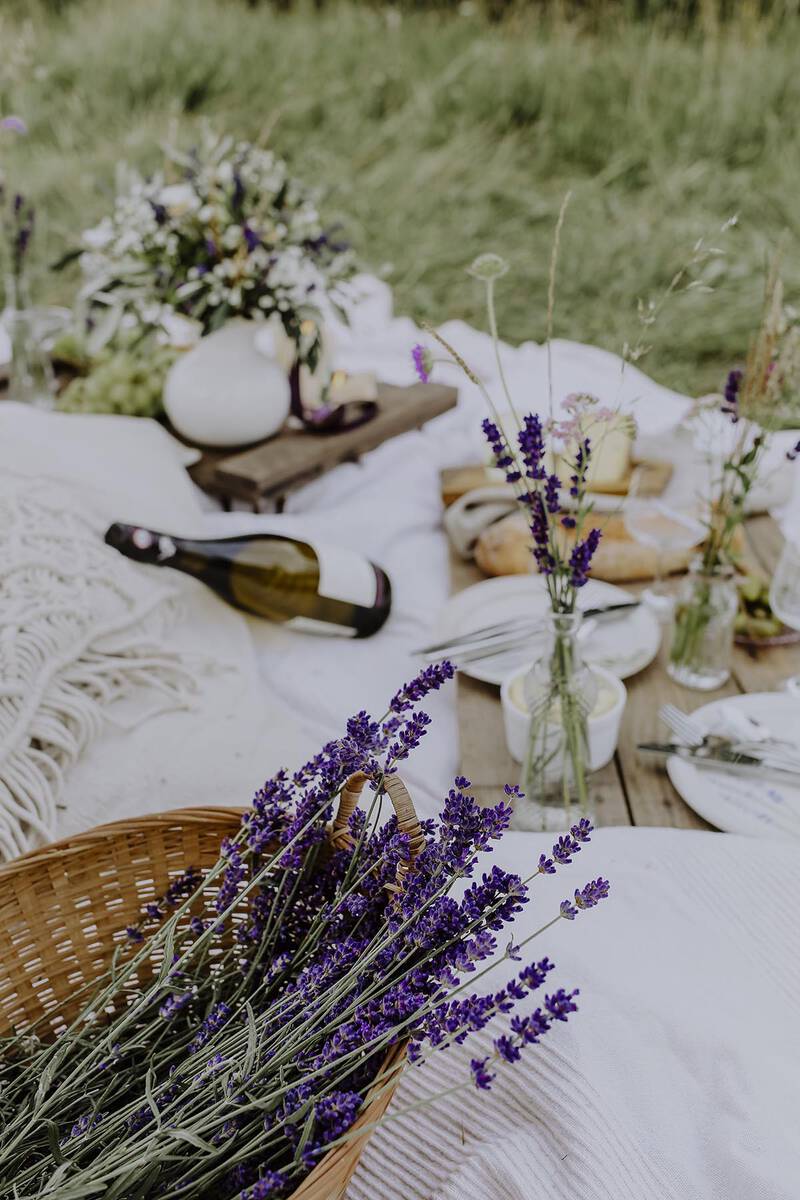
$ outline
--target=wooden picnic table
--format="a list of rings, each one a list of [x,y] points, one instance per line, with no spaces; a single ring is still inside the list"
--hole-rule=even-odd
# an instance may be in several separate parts
[[[628,700],[623,717],[617,751],[611,763],[590,777],[597,825],[637,825],[700,829],[713,829],[686,804],[673,787],[662,765],[637,753],[636,743],[666,736],[657,714],[662,704],[671,701],[688,712],[723,696],[775,690],[787,675],[800,672],[800,645],[752,650],[735,646],[731,679],[721,688],[705,693],[682,688],[667,675],[664,663],[664,647],[651,665],[626,681]],[[497,803],[505,783],[518,783],[520,769],[506,749],[498,688],[460,675],[457,684],[462,773],[467,776],[486,803]],[[768,575],[775,569],[783,539],[776,522],[762,515],[746,522],[747,556]],[[456,592],[486,577],[473,565],[452,555],[451,564],[452,592]],[[635,593],[647,585],[624,585]]]

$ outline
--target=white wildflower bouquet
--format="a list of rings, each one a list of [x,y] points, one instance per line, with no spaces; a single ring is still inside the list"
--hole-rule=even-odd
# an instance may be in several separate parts
[[[203,333],[211,332],[233,316],[256,319],[278,316],[287,334],[300,344],[300,325],[309,320],[317,322],[325,297],[334,302],[336,290],[353,271],[353,257],[348,247],[335,239],[319,213],[313,194],[290,174],[287,164],[266,148],[206,132],[199,145],[187,152],[166,148],[164,169],[147,178],[126,167],[120,168],[117,194],[112,213],[83,234],[80,257],[86,280],[79,297],[87,312],[93,346],[101,347],[125,331],[169,330],[177,315],[197,321]],[[305,356],[313,367],[314,347]]]

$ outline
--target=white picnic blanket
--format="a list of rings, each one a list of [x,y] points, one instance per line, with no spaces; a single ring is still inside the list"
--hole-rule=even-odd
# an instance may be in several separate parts
[[[348,1200],[797,1200],[800,1190],[798,1033],[800,982],[800,875],[796,845],[704,832],[619,828],[599,830],[567,870],[537,882],[530,905],[514,924],[515,942],[542,925],[571,890],[601,873],[612,881],[610,898],[572,923],[562,922],[529,944],[530,959],[550,955],[557,968],[548,978],[553,986],[580,987],[579,1012],[552,1030],[515,1065],[500,1067],[491,1092],[478,1092],[472,1084],[420,1110],[412,1105],[462,1082],[469,1074],[469,1058],[490,1053],[491,1032],[434,1058],[423,1070],[408,1069],[389,1110],[390,1120],[372,1135],[348,1192]],[[526,873],[545,842],[542,835],[508,834],[493,856],[507,868]],[[505,962],[488,979],[498,988],[512,973]]]
[[[569,927],[564,922],[540,950],[559,960],[559,980],[583,987],[582,1012],[478,1101],[473,1095],[389,1123],[369,1147],[351,1191],[352,1200],[541,1200],[551,1197],[579,1200],[796,1200],[800,1186],[791,1130],[800,1106],[797,1065],[797,849],[780,843],[656,830],[603,831],[568,876],[545,881],[551,898],[601,872],[614,882],[613,898]],[[189,579],[181,585],[186,615],[177,632],[181,646],[228,664],[202,706],[148,721],[129,736],[111,730],[97,737],[65,784],[63,831],[139,811],[206,803],[245,803],[262,778],[286,763],[292,767],[340,730],[345,717],[362,706],[379,713],[390,694],[417,669],[409,651],[424,638],[447,595],[447,551],[441,524],[438,471],[479,453],[481,404],[474,390],[452,377],[462,391],[458,410],[380,448],[359,464],[342,466],[295,495],[282,518],[212,512],[191,487],[162,430],[148,422],[111,418],[44,415],[0,404],[0,471],[11,468],[54,478],[88,496],[98,517],[130,519],[172,532],[220,534],[260,528],[295,530],[360,550],[387,568],[395,586],[394,612],[382,632],[363,643],[314,638],[241,618]],[[635,407],[643,437],[663,439],[687,411],[688,401],[629,368],[620,386],[619,359],[593,348],[559,341],[553,346],[554,395],[583,390]],[[411,381],[408,350],[420,336],[410,321],[393,319],[386,289],[373,283],[370,298],[340,338],[341,366],[375,370],[392,383]],[[459,764],[453,693],[441,692],[428,706],[436,722],[407,771],[421,812],[432,813]],[[505,370],[522,405],[547,411],[546,354],[533,344],[503,351]],[[455,322],[445,332],[494,390],[496,371],[487,337]],[[406,1100],[457,1076],[465,1066],[456,1055],[404,1084]],[[513,835],[498,856],[510,864],[539,853],[532,835]]]

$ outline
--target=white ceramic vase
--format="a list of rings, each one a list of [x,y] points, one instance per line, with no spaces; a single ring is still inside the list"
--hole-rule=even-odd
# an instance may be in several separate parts
[[[200,340],[196,346],[179,357],[167,376],[164,393],[164,407],[171,423],[178,433],[188,440],[209,447],[239,446],[261,440],[277,432],[289,413],[290,391],[288,376],[277,360],[265,356],[256,346],[257,325],[245,319],[237,318],[229,321],[219,330]]]

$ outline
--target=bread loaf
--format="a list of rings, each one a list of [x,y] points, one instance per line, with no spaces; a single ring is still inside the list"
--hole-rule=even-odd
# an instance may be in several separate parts
[[[619,582],[650,579],[656,572],[656,552],[630,539],[620,514],[595,514],[591,515],[591,525],[601,528],[603,535],[592,562],[592,577],[611,582]],[[531,535],[524,513],[515,512],[485,530],[478,539],[475,549],[475,562],[486,575],[536,573],[536,565],[532,553]],[[669,550],[662,555],[662,572],[666,574],[686,570],[697,549],[691,548],[687,550]],[[563,529],[561,533],[566,548],[575,542],[575,531]]]

